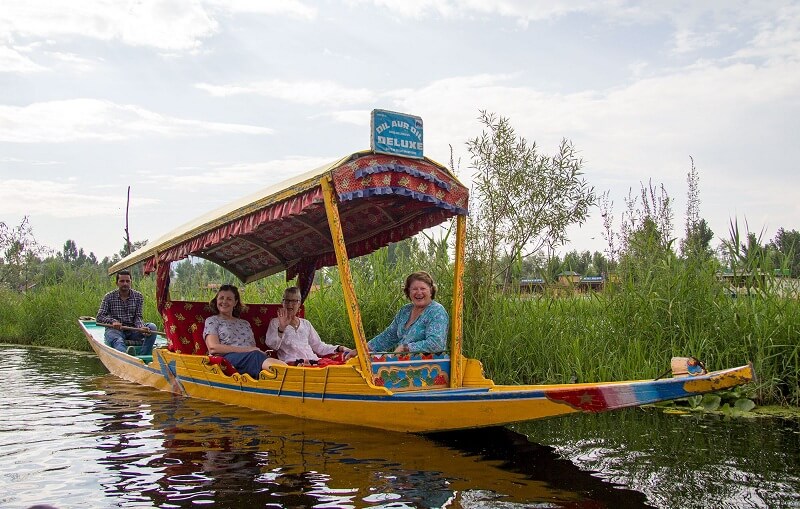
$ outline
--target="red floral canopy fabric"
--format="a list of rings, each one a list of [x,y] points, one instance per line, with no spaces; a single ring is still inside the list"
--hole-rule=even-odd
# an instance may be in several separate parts
[[[245,283],[286,270],[288,280],[300,275],[300,286],[309,286],[315,269],[337,264],[325,209],[320,179],[330,177],[338,198],[338,206],[348,257],[353,258],[367,254],[387,245],[410,237],[425,229],[439,224],[456,215],[466,215],[468,208],[468,190],[443,167],[429,160],[417,160],[370,153],[357,153],[337,165],[326,169],[301,186],[287,188],[254,204],[247,205],[229,214],[233,219],[217,218],[195,229],[192,234],[171,242],[167,240],[151,248],[154,252],[145,259],[145,272],[159,271],[159,299],[166,291],[168,272],[161,268],[189,256],[197,256],[216,263],[230,271]],[[124,268],[117,264],[111,270]]]

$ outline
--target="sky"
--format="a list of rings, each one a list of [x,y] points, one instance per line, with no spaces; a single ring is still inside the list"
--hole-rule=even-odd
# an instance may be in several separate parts
[[[153,240],[193,218],[250,193],[369,146],[370,111],[379,108],[423,117],[425,155],[448,165],[451,146],[461,179],[469,184],[471,172],[466,140],[481,135],[480,110],[507,117],[516,132],[552,156],[563,138],[571,141],[584,161],[584,177],[599,195],[607,192],[618,224],[630,191],[637,195],[642,185],[664,186],[673,201],[673,237],[683,238],[688,174],[693,158],[699,177],[700,214],[715,233],[714,245],[728,236],[732,221],[770,241],[778,228],[800,229],[800,194],[796,180],[800,151],[800,2],[765,0],[639,2],[620,0],[136,0],[2,0],[0,10],[0,221],[12,228],[27,216],[37,241],[59,252],[68,238],[100,259],[118,252],[124,244],[127,190],[130,185],[129,229],[132,240]],[[570,242],[563,250],[606,250],[600,209],[593,209],[583,226],[570,228]]]

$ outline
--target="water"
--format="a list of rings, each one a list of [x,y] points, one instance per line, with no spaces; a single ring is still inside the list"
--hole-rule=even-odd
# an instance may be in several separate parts
[[[777,420],[725,420],[707,417],[680,417],[651,410],[634,410],[526,423],[514,427],[419,436],[306,421],[175,396],[128,383],[108,374],[94,355],[32,348],[0,347],[0,376],[4,383],[0,416],[0,507],[23,508],[39,503],[64,508],[151,507],[373,507],[380,508],[433,507],[503,508],[800,507],[800,431],[796,422]]]

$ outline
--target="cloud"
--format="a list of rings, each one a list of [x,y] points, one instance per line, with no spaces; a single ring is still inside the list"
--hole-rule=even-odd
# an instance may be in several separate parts
[[[674,54],[684,54],[719,45],[726,36],[738,34],[737,27],[754,23],[772,23],[775,10],[781,10],[785,17],[797,19],[796,11],[799,7],[789,0],[731,0],[712,2],[699,2],[688,0],[665,2],[647,2],[624,0],[409,0],[402,2],[391,0],[346,0],[348,5],[357,8],[370,4],[404,18],[421,19],[436,17],[451,20],[500,17],[508,19],[522,29],[528,29],[532,23],[553,22],[570,15],[578,15],[593,19],[596,23],[613,24],[624,26],[670,24],[674,30],[670,51]]]
[[[295,18],[308,20],[313,19],[317,16],[317,11],[316,7],[311,6],[304,2],[293,0],[207,0],[206,3],[224,11],[235,13],[251,13],[273,15],[284,15]]]
[[[147,0],[132,2],[123,2],[116,0],[82,0],[77,3],[50,2],[42,0],[3,0],[3,14],[0,18],[0,40],[27,39],[55,39],[83,37],[105,41],[119,41],[127,45],[138,47],[149,47],[166,52],[177,52],[196,51],[201,47],[204,40],[214,36],[220,28],[217,17],[232,15],[239,13],[287,16],[299,19],[314,19],[317,9],[297,0]]]
[[[105,41],[118,40],[132,46],[147,46],[165,50],[191,50],[199,47],[203,39],[211,36],[216,32],[218,25],[199,1],[185,0],[172,1],[158,0],[134,2],[119,2],[115,0],[86,0],[71,4],[53,3],[40,0],[4,0],[3,5],[4,14],[0,19],[0,39],[25,38],[40,39],[70,37],[86,37]]]
[[[736,52],[732,59],[764,58],[771,61],[776,60],[792,60],[797,61],[800,57],[800,5],[794,4],[778,10],[778,14],[760,23],[756,34],[749,45]]]
[[[20,53],[17,49],[9,47],[4,47],[0,46],[0,73],[18,73],[22,74],[45,71],[46,68],[34,62],[26,56]]]
[[[62,143],[82,140],[115,141],[148,136],[205,136],[213,134],[251,134],[260,135],[273,133],[273,129],[257,126],[197,121],[165,116],[134,105],[121,105],[108,101],[92,99],[74,99],[35,103],[24,107],[10,106],[0,106],[0,142],[21,143]]]
[[[647,12],[658,9],[658,6],[650,6],[646,9],[640,9],[637,4],[620,0],[537,0],[409,0],[402,2],[391,0],[347,0],[348,5],[358,7],[368,3],[386,9],[400,16],[419,19],[433,15],[448,19],[470,18],[478,16],[491,16],[495,15],[511,19],[523,26],[535,21],[552,20],[573,13],[594,13],[609,17],[651,16]]]
[[[337,105],[366,103],[375,101],[375,94],[367,88],[349,88],[328,80],[314,81],[297,81],[270,80],[237,84],[215,85],[203,83],[195,85],[198,89],[203,90],[214,96],[223,97],[238,95],[258,95],[306,105]]]
[[[23,159],[11,157],[0,157],[0,164],[18,164],[34,166],[47,166],[63,164],[59,161],[47,160]]]
[[[168,172],[144,172],[138,182],[144,185],[154,185],[161,189],[180,189],[183,193],[211,189],[217,189],[221,186],[240,187],[243,194],[251,190],[269,186],[334,161],[337,157],[315,157],[289,156],[284,158],[265,162],[236,163],[222,162],[211,162],[204,167],[179,168]],[[221,179],[219,175],[228,175],[229,179]]]
[[[365,110],[341,110],[325,113],[311,118],[322,117],[326,117],[332,119],[333,121],[342,123],[368,127],[370,122],[370,116],[371,110]]]
[[[46,216],[58,218],[102,217],[108,214],[117,214],[120,207],[120,200],[116,197],[111,197],[75,183],[45,180],[6,179],[0,181],[0,216]],[[139,198],[135,204],[136,208],[155,204],[157,200],[146,198]]]
[[[717,46],[719,41],[716,33],[698,33],[683,29],[678,29],[674,35],[674,46],[672,51],[677,54],[694,52],[700,49]]]

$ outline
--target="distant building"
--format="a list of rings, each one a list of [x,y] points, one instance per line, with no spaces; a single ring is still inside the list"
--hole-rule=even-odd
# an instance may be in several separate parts
[[[520,280],[519,288],[521,293],[538,293],[542,294],[548,292],[557,295],[565,295],[603,291],[606,280],[605,276],[584,276],[572,271],[566,271],[558,274],[556,281],[552,283],[547,283],[543,278],[530,278]]]
[[[565,271],[557,274],[557,280],[558,284],[567,286],[568,285],[575,285],[579,283],[581,276],[577,272],[571,271]]]
[[[580,278],[578,286],[578,291],[581,293],[587,293],[591,291],[599,292],[604,289],[605,282],[605,278],[602,276],[584,276]]]
[[[768,284],[772,283],[779,289],[781,294],[786,295],[797,296],[797,286],[796,281],[790,278],[790,269],[773,269],[771,276],[768,271],[759,270],[752,272],[735,272],[729,269],[717,272],[717,278],[726,286],[729,293],[732,296],[757,294],[761,290],[765,289]]]
[[[532,279],[522,279],[520,282],[520,293],[544,293],[546,286],[545,280],[541,278],[534,278]]]

